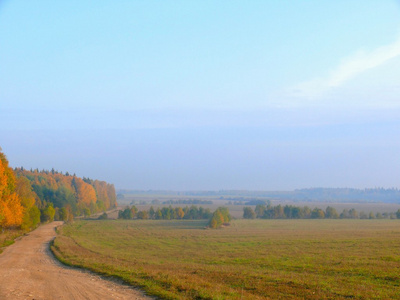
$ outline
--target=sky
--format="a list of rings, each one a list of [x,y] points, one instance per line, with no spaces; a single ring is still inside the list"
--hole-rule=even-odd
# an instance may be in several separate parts
[[[52,169],[114,183],[117,188],[155,190],[211,190],[234,189],[263,190],[288,190],[313,187],[400,188],[400,1],[380,0],[296,1],[51,1],[0,0],[0,145],[13,167]]]

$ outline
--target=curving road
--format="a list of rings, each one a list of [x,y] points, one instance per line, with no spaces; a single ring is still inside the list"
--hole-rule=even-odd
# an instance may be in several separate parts
[[[0,299],[36,299],[34,300],[62,299],[151,299],[138,290],[125,285],[106,280],[92,273],[64,266],[55,259],[49,249],[49,242],[56,236],[55,229],[62,222],[53,222],[41,226],[7,248],[0,256]]]

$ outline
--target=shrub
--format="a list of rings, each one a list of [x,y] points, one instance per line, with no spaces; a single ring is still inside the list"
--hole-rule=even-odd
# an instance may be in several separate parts
[[[98,220],[103,220],[108,219],[108,217],[107,213],[104,212],[103,214],[98,217]]]

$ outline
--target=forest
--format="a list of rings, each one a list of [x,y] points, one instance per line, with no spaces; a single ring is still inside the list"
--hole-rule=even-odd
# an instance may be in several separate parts
[[[16,228],[26,230],[33,229],[41,222],[46,222],[54,220],[61,220],[65,221],[72,220],[75,216],[86,215],[110,209],[117,206],[116,195],[114,186],[103,181],[88,179],[90,178],[80,178],[67,172],[64,174],[53,169],[51,171],[41,170],[25,170],[24,167],[12,169],[4,153],[0,151],[0,230],[11,228]]]

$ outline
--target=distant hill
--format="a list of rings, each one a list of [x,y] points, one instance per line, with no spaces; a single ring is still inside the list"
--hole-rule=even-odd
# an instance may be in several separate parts
[[[292,191],[260,191],[238,190],[201,191],[182,191],[148,190],[133,190],[121,189],[117,192],[121,194],[142,195],[159,195],[182,196],[213,197],[228,200],[248,200],[249,197],[254,199],[261,198],[275,200],[282,200],[318,202],[371,202],[394,203],[400,203],[400,190],[396,188],[387,189],[381,188],[365,189],[343,188],[309,188],[305,189],[299,189]]]

